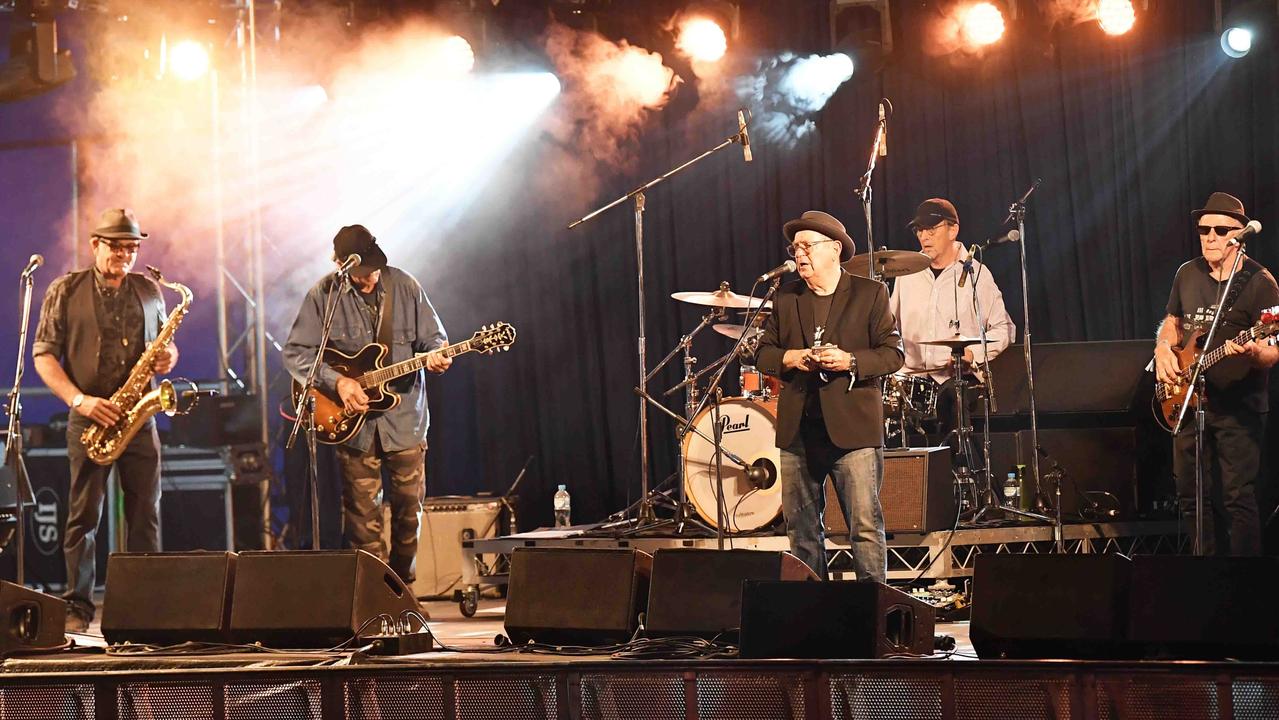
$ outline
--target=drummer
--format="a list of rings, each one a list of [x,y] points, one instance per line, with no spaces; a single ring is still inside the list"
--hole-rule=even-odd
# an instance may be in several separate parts
[[[965,372],[975,363],[984,364],[1008,347],[1015,334],[1014,325],[1006,310],[1002,295],[991,273],[978,261],[969,257],[968,251],[958,239],[960,229],[957,211],[951,202],[942,198],[933,198],[920,203],[909,226],[920,243],[921,251],[932,261],[927,271],[897,277],[890,299],[890,310],[897,319],[905,350],[904,372],[928,377],[938,384],[947,383],[951,377],[951,352],[947,347],[922,345],[922,341],[947,338],[955,335],[978,336],[977,306],[986,324],[987,342],[984,350],[980,344],[964,348]],[[948,397],[944,386],[936,412],[943,432],[953,427],[953,390]]]

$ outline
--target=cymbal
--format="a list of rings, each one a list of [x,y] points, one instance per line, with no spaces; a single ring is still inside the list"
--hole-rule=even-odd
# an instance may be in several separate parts
[[[899,372],[904,375],[917,376],[938,374],[939,373],[950,373],[950,366],[939,366],[937,367],[913,370],[903,369]]]
[[[712,326],[713,330],[732,339],[737,340],[744,334],[762,333],[761,329],[740,324],[732,323],[717,323]]]
[[[740,295],[728,289],[721,289],[713,292],[699,292],[693,291],[672,293],[671,297],[679,301],[697,305],[728,308],[756,308],[761,306],[761,300]],[[766,307],[771,307],[771,302],[764,305]]]
[[[875,264],[880,275],[887,278],[898,277],[915,273],[923,270],[931,264],[931,259],[926,255],[920,252],[896,250],[879,250],[874,253]],[[868,272],[870,253],[863,253],[855,256],[851,259],[843,263],[843,267],[851,274],[870,277]]]
[[[952,337],[927,341],[920,341],[920,345],[940,346],[947,347],[953,350],[982,343],[981,338],[977,337],[966,337],[957,335]]]

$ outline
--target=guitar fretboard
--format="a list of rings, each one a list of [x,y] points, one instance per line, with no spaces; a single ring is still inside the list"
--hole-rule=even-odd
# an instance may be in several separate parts
[[[362,388],[368,388],[377,386],[416,371],[424,367],[428,358],[435,356],[450,358],[463,354],[474,351],[474,337],[465,341],[443,347],[433,351],[417,355],[407,360],[397,363],[363,374],[357,378]]]
[[[1224,343],[1222,345],[1204,355],[1201,362],[1204,370],[1211,366],[1226,356],[1226,347]],[[1252,327],[1238,334],[1233,340],[1236,344],[1242,345],[1262,337],[1258,332],[1258,328]]]

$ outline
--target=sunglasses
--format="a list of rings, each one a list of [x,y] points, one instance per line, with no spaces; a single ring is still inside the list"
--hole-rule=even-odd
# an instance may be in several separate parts
[[[1196,227],[1200,236],[1207,236],[1211,232],[1215,232],[1216,235],[1223,237],[1231,232],[1243,229],[1242,227],[1234,226],[1214,226],[1200,225]]]

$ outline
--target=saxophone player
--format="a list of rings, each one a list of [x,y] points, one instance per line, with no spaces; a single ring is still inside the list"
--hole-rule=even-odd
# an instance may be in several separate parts
[[[67,572],[68,632],[83,632],[94,618],[95,546],[110,465],[100,465],[88,460],[81,437],[91,423],[109,427],[126,412],[108,399],[127,380],[135,364],[166,323],[165,305],[158,283],[132,271],[146,237],[130,209],[110,209],[103,212],[98,226],[89,237],[93,267],[62,275],[50,284],[43,301],[33,347],[33,365],[47,387],[70,408],[67,432],[70,479],[63,544]],[[149,420],[114,463],[119,475],[128,532],[126,549],[135,552],[159,550],[160,452],[154,420]],[[152,369],[157,375],[171,372],[179,356],[175,344],[156,352]]]

